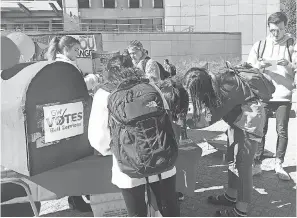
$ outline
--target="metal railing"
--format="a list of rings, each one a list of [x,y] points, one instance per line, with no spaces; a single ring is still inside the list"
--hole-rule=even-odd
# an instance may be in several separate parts
[[[193,32],[194,27],[189,25],[157,25],[151,24],[153,25],[141,24],[118,24],[96,23],[80,23],[75,30],[82,32]],[[1,30],[13,31],[30,32],[60,32],[64,31],[64,23],[54,23],[50,24],[40,23],[1,23]]]

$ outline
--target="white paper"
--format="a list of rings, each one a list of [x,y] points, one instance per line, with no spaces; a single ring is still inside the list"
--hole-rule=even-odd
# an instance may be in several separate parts
[[[44,125],[45,143],[52,142],[71,137],[82,134],[84,133],[83,102],[77,102],[75,103],[71,103],[51,106],[47,106],[43,107],[44,115]]]
[[[272,71],[274,71],[272,72],[277,71],[277,60],[265,60],[266,62],[271,64],[271,66],[267,67],[266,66],[266,70]]]

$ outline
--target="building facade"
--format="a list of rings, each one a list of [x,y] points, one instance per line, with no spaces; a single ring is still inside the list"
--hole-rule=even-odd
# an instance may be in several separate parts
[[[280,0],[165,0],[165,23],[167,31],[172,31],[171,24],[183,25],[186,24],[193,26],[194,31],[199,32],[241,32],[242,36],[242,54],[243,60],[246,60],[248,54],[252,46],[256,41],[264,38],[268,32],[267,25],[267,19],[269,15],[280,10],[281,5]],[[177,25],[175,31],[180,31],[181,29]]]
[[[25,1],[21,0],[17,1],[1,0],[1,7],[2,29],[11,28],[19,29],[24,31],[33,30],[39,31],[45,29],[52,31],[75,31],[98,32],[159,32],[184,32],[188,31],[203,32],[241,32],[242,36],[242,56],[245,61],[251,47],[257,40],[262,39],[267,35],[267,19],[270,14],[280,10],[281,5],[280,0],[65,0],[49,1],[45,0]],[[39,11],[37,5],[34,9],[33,4],[39,5]],[[56,7],[56,9],[52,7],[53,3]]]
[[[27,1],[18,0],[20,1],[1,0],[1,29],[7,30],[18,31],[54,31],[63,29],[63,21],[62,0],[48,1],[49,0]]]
[[[160,32],[164,23],[164,7],[163,0],[78,0],[78,10],[80,21],[86,29],[87,26],[92,30],[100,29],[111,30],[115,29],[122,31],[137,31],[138,29],[141,31],[157,31],[159,28]],[[67,8],[67,2],[66,5]]]

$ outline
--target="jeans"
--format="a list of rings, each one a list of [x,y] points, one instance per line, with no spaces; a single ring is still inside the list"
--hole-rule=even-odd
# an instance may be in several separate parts
[[[228,188],[235,190],[237,190],[237,201],[240,202],[250,203],[251,201],[253,186],[252,167],[254,155],[259,143],[255,139],[261,140],[260,138],[247,132],[242,130],[235,126],[230,126],[227,132],[228,137],[227,142],[227,150],[228,172]]]
[[[180,212],[178,200],[176,194],[176,175],[172,176],[172,177],[165,179],[160,182],[148,183],[155,196],[159,210],[163,216],[168,217],[180,217]],[[145,200],[145,185],[141,185],[139,186],[127,189],[121,189],[126,205],[128,212],[128,216],[131,217],[135,216],[140,217],[147,217],[147,206]]]
[[[268,123],[269,117],[273,116],[272,115],[272,112],[275,111],[276,117],[276,129],[277,135],[276,154],[276,158],[283,162],[284,160],[285,155],[288,143],[288,127],[289,119],[292,103],[288,102],[268,102],[270,103],[265,103],[265,125],[263,131],[264,135],[262,139],[262,143],[260,143],[255,155],[254,160],[255,164],[261,164],[263,158],[265,143],[265,137],[267,133],[268,127]]]

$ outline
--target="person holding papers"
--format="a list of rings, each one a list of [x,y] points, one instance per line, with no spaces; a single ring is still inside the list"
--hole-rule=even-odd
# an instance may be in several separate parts
[[[251,49],[247,62],[257,68],[264,70],[272,79],[276,89],[271,100],[265,104],[265,109],[266,113],[265,115],[266,123],[264,129],[264,136],[259,146],[254,158],[253,176],[262,173],[261,164],[263,157],[265,142],[265,137],[268,127],[268,119],[272,112],[274,111],[276,115],[276,129],[277,133],[275,171],[279,178],[283,180],[290,180],[290,177],[287,172],[283,169],[282,165],[283,164],[288,142],[288,125],[290,112],[292,104],[292,91],[294,88],[294,78],[295,74],[292,63],[292,58],[294,39],[291,35],[286,33],[285,30],[288,20],[286,15],[280,11],[269,15],[268,21],[269,35],[263,40],[256,42]]]

